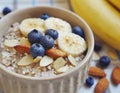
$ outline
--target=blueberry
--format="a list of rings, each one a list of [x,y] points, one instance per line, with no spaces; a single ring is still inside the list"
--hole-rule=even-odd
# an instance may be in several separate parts
[[[31,45],[30,50],[31,55],[35,58],[35,57],[40,56],[44,56],[45,52],[45,51],[44,47],[40,44],[39,43],[35,43]]]
[[[72,31],[73,33],[78,35],[84,38],[84,31],[78,26],[74,26],[76,27],[73,27]]]
[[[54,40],[51,36],[47,35],[46,35],[42,37],[41,40],[41,46],[42,44],[45,49],[49,49],[53,47],[54,45]]]
[[[36,43],[40,43],[40,40],[42,36],[43,36],[41,32],[35,29],[33,30],[29,33],[28,34],[28,39],[31,44]]]
[[[2,12],[5,16],[7,14],[11,12],[13,11],[9,8],[7,7],[6,7],[5,7]]]
[[[48,29],[47,31],[46,29],[46,34],[44,35],[48,35],[51,36],[55,41],[58,37],[58,32],[56,30],[52,29]]]
[[[50,17],[48,14],[44,13],[39,17],[44,20],[45,20]]]
[[[94,48],[95,51],[98,52],[102,49],[102,48],[101,44],[96,42]]]
[[[105,67],[109,65],[111,61],[109,57],[107,56],[102,56],[99,60],[99,62],[100,66]]]
[[[86,85],[90,87],[94,84],[94,81],[92,77],[88,77],[86,80]]]

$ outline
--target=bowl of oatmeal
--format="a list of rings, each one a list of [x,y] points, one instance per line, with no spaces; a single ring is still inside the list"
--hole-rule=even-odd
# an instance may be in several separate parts
[[[35,93],[33,92],[40,93],[77,93],[80,87],[84,82],[89,65],[93,50],[94,42],[93,34],[91,30],[85,21],[80,17],[70,11],[53,7],[48,7],[33,7],[15,11],[7,15],[0,20],[0,36],[1,40],[0,49],[1,50],[0,57],[0,79],[1,89],[6,93],[10,92],[11,93],[30,93],[28,92]]]

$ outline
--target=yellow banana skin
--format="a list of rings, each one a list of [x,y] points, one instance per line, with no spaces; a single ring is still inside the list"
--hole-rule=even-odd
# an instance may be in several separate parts
[[[107,0],[114,5],[114,6],[120,10],[120,0]]]
[[[120,50],[120,12],[118,11],[113,7],[105,0],[70,0],[71,6],[74,12],[75,12],[86,20],[86,21],[90,26],[95,34],[108,44],[114,48],[118,50]]]

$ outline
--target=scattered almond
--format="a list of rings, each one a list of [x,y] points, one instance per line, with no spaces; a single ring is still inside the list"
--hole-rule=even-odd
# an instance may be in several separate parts
[[[50,65],[52,62],[53,64],[53,58],[52,58],[48,56],[44,56],[41,60],[40,62],[40,66],[43,67]]]
[[[89,75],[97,77],[105,77],[106,75],[106,74],[101,68],[95,67],[90,67],[88,73]]]
[[[12,39],[14,40],[6,40],[4,41],[4,45],[8,47],[13,47],[19,44],[19,42],[20,41],[16,40]]]
[[[20,45],[25,45],[30,46],[30,41],[29,43],[28,38],[22,37],[20,40]]]
[[[109,84],[109,81],[105,78],[103,78],[99,80],[95,88],[95,93],[104,93],[104,91],[108,88]]]
[[[30,53],[30,46],[22,45],[17,45],[13,47],[15,48],[14,49],[20,53]]]
[[[51,57],[54,58],[62,57],[66,56],[66,53],[58,49],[52,48],[48,50],[46,50],[46,54]]]
[[[111,78],[114,84],[120,84],[120,67],[115,67],[112,72]]]
[[[59,58],[58,58],[53,62],[53,66],[55,70],[57,70],[62,67],[64,67],[67,62],[61,57]]]
[[[43,58],[41,56],[37,56],[33,61],[34,63],[41,62],[39,61]]]
[[[69,68],[66,64],[66,66],[64,66],[58,69],[57,72],[59,73],[63,73],[69,70]]]
[[[78,65],[77,64],[75,59],[72,55],[68,55],[68,59],[70,63],[74,66]]]
[[[33,57],[31,55],[27,55],[23,57],[17,64],[20,66],[25,66],[35,63],[33,61]]]
[[[93,60],[99,60],[100,58],[100,56],[95,52],[93,52],[92,59]]]

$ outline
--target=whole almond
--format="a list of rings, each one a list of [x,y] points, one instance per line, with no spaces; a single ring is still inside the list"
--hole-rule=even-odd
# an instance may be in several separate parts
[[[96,85],[95,89],[95,93],[104,93],[104,91],[108,88],[109,84],[109,81],[105,78],[101,78],[103,79],[100,79]]]
[[[114,84],[120,84],[120,67],[115,67],[112,72],[111,78]]]
[[[48,50],[46,50],[46,54],[51,57],[53,58],[57,58],[66,56],[66,53],[58,49],[52,48]]]
[[[90,67],[88,73],[89,75],[97,77],[105,77],[106,75],[106,74],[101,68],[95,67]]]
[[[30,46],[22,45],[17,45],[13,47],[15,48],[14,49],[20,53],[30,53]]]

